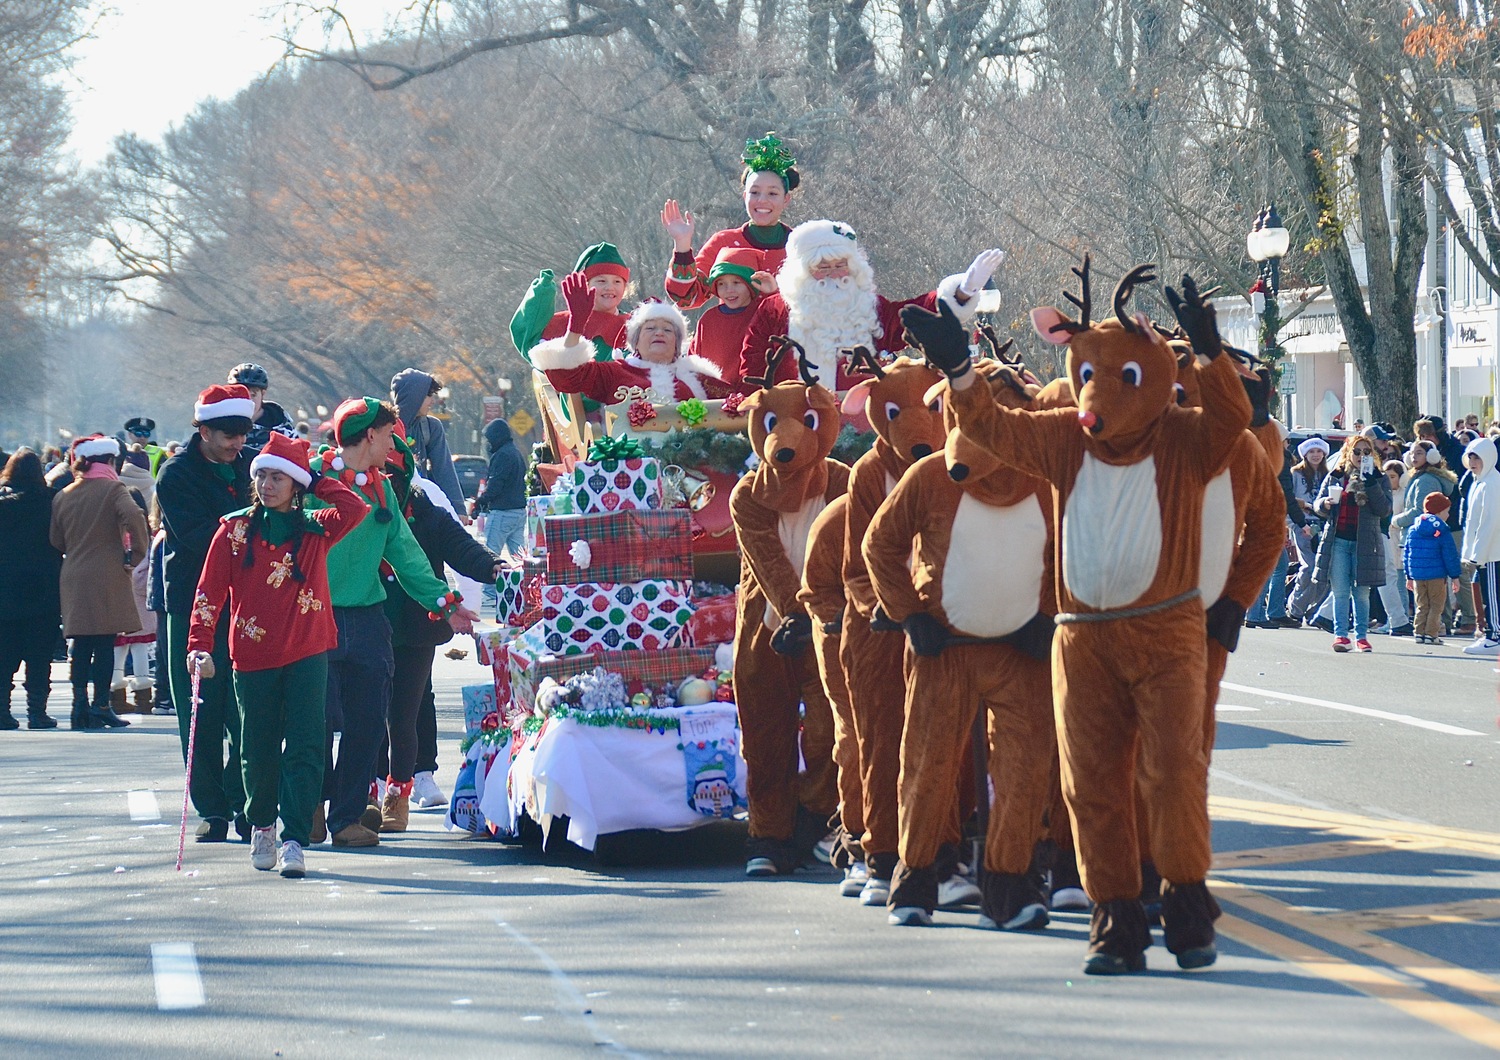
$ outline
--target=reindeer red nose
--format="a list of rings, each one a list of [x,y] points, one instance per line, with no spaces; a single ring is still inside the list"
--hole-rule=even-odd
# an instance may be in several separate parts
[[[1096,414],[1091,410],[1079,410],[1078,417],[1080,425],[1091,432],[1097,432],[1099,425],[1099,420]]]

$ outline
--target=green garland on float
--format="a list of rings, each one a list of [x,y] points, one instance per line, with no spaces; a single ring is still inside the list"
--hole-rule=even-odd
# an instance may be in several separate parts
[[[648,446],[649,454],[665,463],[695,470],[708,470],[736,476],[743,474],[752,451],[748,437],[744,433],[701,429],[684,431],[674,429],[641,440]],[[873,446],[876,436],[873,432],[860,432],[847,423],[841,429],[831,454],[834,458],[850,465]]]

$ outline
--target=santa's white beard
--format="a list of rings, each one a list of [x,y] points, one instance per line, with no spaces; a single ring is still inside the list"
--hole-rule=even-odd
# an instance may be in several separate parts
[[[862,283],[854,276],[818,281],[803,271],[792,277],[783,271],[780,291],[789,308],[788,335],[806,350],[810,370],[823,385],[832,390],[837,384],[838,352],[841,348],[863,345],[873,349],[880,332],[876,293],[872,279]]]

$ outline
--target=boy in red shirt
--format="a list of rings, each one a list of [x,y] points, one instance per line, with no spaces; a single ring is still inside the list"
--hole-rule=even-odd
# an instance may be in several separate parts
[[[708,275],[710,286],[718,302],[699,317],[689,349],[689,354],[701,357],[717,367],[722,383],[711,396],[720,397],[736,389],[741,379],[741,352],[755,306],[768,286],[775,287],[770,277],[759,272],[759,258],[755,251],[739,247],[727,247],[720,252]]]
[[[327,571],[327,551],[365,517],[366,504],[336,477],[312,476],[307,443],[274,433],[251,464],[255,499],[251,507],[224,517],[212,541],[194,599],[188,638],[188,663],[207,679],[214,676],[212,648],[227,596],[234,689],[242,716],[241,742],[253,867],[268,871],[278,864],[274,827],[279,814],[282,821],[281,876],[298,879],[305,875],[303,848],[309,841],[315,804],[322,785],[327,652],[338,644]],[[302,506],[308,490],[331,507],[308,513]]]

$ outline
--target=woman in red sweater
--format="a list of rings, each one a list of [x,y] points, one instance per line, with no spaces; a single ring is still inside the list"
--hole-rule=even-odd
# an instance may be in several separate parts
[[[786,243],[791,230],[780,218],[800,180],[793,157],[773,132],[760,140],[746,142],[742,188],[748,223],[736,228],[722,230],[710,236],[695,256],[692,249],[695,226],[691,213],[683,210],[677,200],[666,200],[661,216],[663,224],[675,245],[665,284],[667,295],[685,311],[703,305],[715,294],[709,272],[725,248],[743,248],[754,253],[756,274],[765,273],[766,293],[776,290],[774,277],[784,260]]]
[[[229,644],[234,686],[242,717],[241,743],[253,866],[264,871],[278,866],[274,827],[279,813],[282,823],[281,876],[299,879],[305,875],[303,848],[308,842],[323,774],[327,654],[338,642],[325,563],[329,549],[360,522],[368,509],[360,497],[333,476],[312,477],[307,443],[273,433],[265,449],[251,462],[255,500],[250,508],[225,516],[213,538],[196,591],[188,638],[188,663],[206,677],[213,677],[212,650],[217,623],[231,621]],[[302,500],[308,491],[333,507],[305,512]]]

